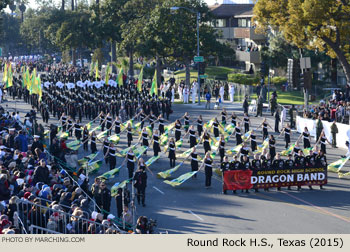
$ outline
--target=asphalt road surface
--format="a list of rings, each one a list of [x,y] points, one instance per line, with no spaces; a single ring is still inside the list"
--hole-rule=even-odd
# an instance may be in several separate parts
[[[268,192],[261,191],[257,194],[251,190],[249,194],[238,192],[236,196],[230,192],[226,195],[222,194],[222,179],[214,175],[212,181],[212,188],[206,189],[204,185],[204,175],[201,171],[195,179],[191,179],[179,186],[174,188],[164,183],[162,179],[157,178],[156,173],[170,168],[169,159],[166,154],[150,167],[154,175],[148,174],[148,185],[146,191],[146,208],[138,205],[136,209],[137,216],[144,215],[157,220],[158,224],[157,231],[172,233],[231,233],[235,234],[266,233],[350,233],[350,181],[346,179],[339,179],[337,175],[332,173],[328,174],[328,184],[322,191],[316,185],[312,191],[307,188],[297,191],[295,186],[292,191],[287,191],[284,187],[281,192],[273,189]],[[218,114],[221,110],[205,110],[203,105],[191,105],[175,104],[173,108],[174,112],[171,116],[170,122],[182,116],[185,112],[189,112],[191,120],[195,121],[200,113],[204,120],[209,120]],[[15,108],[21,113],[22,121],[26,112],[30,110],[30,106],[22,101],[14,102],[11,97],[8,101],[1,104],[4,108],[8,105],[8,110],[13,112]],[[347,152],[343,149],[332,149],[328,144],[327,149],[328,164],[334,161]],[[230,104],[226,101],[224,105],[230,115],[233,110],[238,116],[242,116],[242,103]],[[127,168],[122,168],[119,176],[106,183],[110,187],[117,182],[127,179]],[[175,178],[191,170],[188,160],[171,178]],[[251,117],[252,125],[254,129],[262,122],[262,118]],[[282,136],[277,142],[277,151],[284,151],[284,142]],[[124,133],[118,146],[119,150],[127,147]],[[235,146],[235,140],[232,136],[225,149]],[[104,164],[96,176],[108,171],[109,167]],[[189,148],[189,144],[186,139],[181,149],[183,152]],[[80,147],[79,159],[91,153],[84,152]],[[145,161],[153,155],[153,150],[148,150],[148,157],[144,156]],[[112,213],[116,213],[115,201],[112,200]],[[51,118],[49,123],[57,124],[57,118]],[[257,133],[259,145],[262,141],[262,136]],[[293,132],[292,143],[299,134]],[[269,124],[274,127],[273,120],[270,115]],[[201,146],[198,153],[203,157],[203,150]],[[214,161],[218,167],[219,163],[218,155]],[[117,167],[121,164],[122,159],[118,158]],[[343,169],[349,171],[349,164]],[[103,158],[101,153],[98,158]],[[39,122],[42,122],[39,114]],[[85,119],[82,123],[88,123]],[[316,141],[312,139],[312,145]],[[268,116],[268,112],[263,114]],[[221,120],[221,116],[217,118]]]

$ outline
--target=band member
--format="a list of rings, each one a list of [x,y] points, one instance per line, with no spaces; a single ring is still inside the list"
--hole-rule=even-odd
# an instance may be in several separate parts
[[[158,153],[161,151],[159,141],[159,132],[160,131],[156,130],[155,131],[152,138],[153,140],[153,146],[154,156],[158,156]]]
[[[198,136],[201,136],[203,131],[203,120],[201,115],[200,114],[197,120],[197,126]]]
[[[176,146],[173,138],[171,138],[169,142],[168,147],[169,155],[168,155],[170,162],[170,168],[174,168],[175,167],[176,153],[175,155],[176,147]]]

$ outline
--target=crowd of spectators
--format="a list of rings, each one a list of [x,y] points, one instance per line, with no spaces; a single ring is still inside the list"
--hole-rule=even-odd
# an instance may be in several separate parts
[[[79,234],[89,233],[96,234],[106,233],[110,234],[123,232],[128,230],[127,225],[122,232],[117,224],[121,225],[119,217],[132,222],[132,214],[127,203],[120,207],[120,200],[122,196],[119,192],[115,198],[118,210],[117,217],[109,213],[112,197],[104,182],[97,179],[90,188],[84,168],[76,171],[70,170],[60,162],[54,159],[46,149],[46,138],[42,135],[32,135],[34,127],[41,128],[29,114],[26,120],[32,123],[32,128],[21,122],[16,113],[12,114],[0,108],[0,160],[0,234],[43,233],[51,232]],[[58,148],[63,147],[59,144]]]
[[[315,119],[320,118],[325,121],[331,122],[335,121],[339,123],[349,124],[350,122],[349,117],[350,119],[350,86],[347,86],[345,92],[339,90],[335,90],[332,96],[326,101],[322,100],[318,105],[312,105],[310,111],[304,110],[304,118]]]

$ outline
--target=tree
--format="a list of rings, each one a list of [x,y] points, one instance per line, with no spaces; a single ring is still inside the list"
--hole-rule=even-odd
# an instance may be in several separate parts
[[[21,2],[20,7],[19,5],[19,9],[21,13],[21,21],[23,24],[24,17],[24,13],[26,9],[26,6],[24,2]]]
[[[350,57],[349,50],[350,14],[350,2],[347,0],[258,0],[254,8],[254,19],[257,23],[258,30],[265,31],[270,28],[277,30],[282,31],[286,40],[301,48],[307,48],[313,50],[326,51],[327,54],[333,58],[337,58],[342,66],[348,82],[350,83]]]
[[[166,0],[157,5],[151,12],[150,18],[144,22],[144,26],[141,40],[144,41],[143,53],[149,56],[154,55],[157,60],[157,73],[160,73],[159,64],[161,61],[174,60],[185,64],[186,68],[186,84],[190,83],[190,67],[191,61],[197,53],[197,24],[196,13],[185,9],[180,9],[174,13],[171,12],[171,7],[174,6],[187,8],[196,12],[200,12],[201,16],[200,25],[200,52],[202,56],[216,56],[225,51],[224,46],[217,41],[217,36],[213,28],[207,25],[212,20],[207,5],[201,1],[197,0]]]
[[[64,17],[64,21],[59,28],[56,33],[56,38],[54,41],[55,45],[63,51],[65,50],[72,49],[73,53],[72,56],[73,65],[75,65],[76,60],[76,56],[75,51],[79,48],[90,47],[93,40],[90,31],[90,22],[89,24],[90,17],[89,13],[83,11],[79,12],[65,11]]]
[[[61,11],[50,7],[45,7],[37,10],[29,9],[26,11],[25,18],[20,28],[20,33],[25,42],[27,46],[36,52],[40,51],[45,53],[54,49],[58,50],[54,42],[56,38],[55,35],[60,25],[64,21],[64,16],[61,15]]]
[[[100,5],[94,5],[92,8],[91,20],[92,24],[92,32],[96,39],[96,47],[101,47],[104,41],[108,41],[111,46],[111,62],[116,62],[116,43],[121,43],[121,28],[122,18],[119,14],[119,10],[122,8],[126,1],[127,0],[121,0],[117,1],[111,0],[106,0]],[[112,65],[114,70],[115,72],[115,67],[116,66]]]
[[[12,53],[14,55],[18,54],[22,54],[25,52],[26,48],[25,41],[21,35],[19,31],[20,29],[21,21],[20,17],[16,17],[12,15],[5,13],[1,15],[3,24],[2,36],[0,36],[0,44],[4,49],[4,51]]]
[[[8,6],[6,5],[9,5],[10,4],[12,0],[1,0],[0,3],[0,12]]]
[[[278,32],[274,34],[270,33],[268,36],[268,45],[263,47],[261,51],[262,62],[263,61],[267,64],[269,68],[287,68],[288,58],[295,58],[299,57],[299,53],[296,46],[294,46],[290,43],[286,41],[286,40],[281,32]]]
[[[123,6],[120,10],[119,15],[122,19],[121,28],[121,35],[122,39],[119,45],[119,49],[125,50],[129,58],[129,75],[132,76],[134,75],[134,61],[133,59],[135,52],[145,51],[141,48],[144,46],[145,40],[141,39],[145,23],[150,19],[152,10],[155,8],[158,2],[162,2],[164,0],[127,0]]]

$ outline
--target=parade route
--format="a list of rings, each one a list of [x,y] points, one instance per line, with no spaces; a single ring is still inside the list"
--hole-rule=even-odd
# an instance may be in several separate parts
[[[350,179],[339,179],[337,174],[328,173],[328,184],[321,191],[317,185],[312,191],[305,187],[299,192],[295,187],[290,191],[285,188],[280,191],[271,188],[268,193],[261,190],[257,194],[251,190],[249,194],[238,192],[234,196],[230,190],[226,195],[222,194],[222,179],[215,174],[212,181],[212,186],[209,190],[204,187],[204,174],[201,170],[196,179],[190,179],[178,187],[173,187],[164,183],[162,179],[157,178],[156,174],[170,168],[167,154],[163,154],[161,158],[149,167],[154,175],[149,173],[146,192],[146,208],[136,204],[137,216],[143,215],[156,220],[158,224],[157,231],[164,233],[232,233],[236,234],[245,233],[349,233],[350,213]],[[205,110],[203,105],[191,104],[173,104],[174,113],[170,116],[170,123],[182,116],[186,112],[190,114],[191,125],[201,113],[205,122],[219,114],[220,110]],[[328,164],[337,160],[347,152],[343,149],[333,149],[327,144],[327,160]],[[241,103],[228,104],[224,102],[229,116],[234,110],[239,117],[243,114]],[[119,175],[107,182],[109,189],[113,184],[127,179],[127,169],[123,166]],[[16,101],[16,107],[23,119],[26,112],[30,110],[30,106],[22,101]],[[171,178],[175,178],[191,170],[188,160]],[[14,112],[15,102],[7,96],[8,101],[0,104],[6,109]],[[263,118],[257,118],[250,114],[251,126],[254,129],[261,124]],[[117,150],[125,149],[127,146],[125,134],[122,134]],[[104,164],[96,175],[90,176],[90,185],[94,177],[99,176],[110,169]],[[276,148],[278,152],[284,150],[284,141],[281,136],[277,141]],[[151,147],[144,156],[145,161],[154,155]],[[231,137],[225,149],[235,146],[235,140]],[[189,148],[189,144],[185,138],[180,153]],[[85,152],[80,147],[79,152],[79,159],[92,152]],[[262,141],[261,136],[261,130],[256,132],[259,145]],[[114,215],[116,211],[115,201],[113,198],[111,211]],[[214,166],[218,168],[220,159],[217,155],[214,161]],[[273,118],[270,115],[268,123],[274,128]],[[298,137],[299,133],[293,132],[292,143]],[[203,157],[203,148],[201,144],[197,151]],[[50,118],[49,123],[57,124],[57,118]],[[118,157],[116,168],[120,165],[123,159]],[[349,172],[349,163],[342,169]],[[38,122],[42,123],[41,116],[37,114]],[[102,159],[101,153],[96,160]],[[316,142],[312,138],[311,146]],[[135,136],[133,144],[137,142]],[[85,119],[82,124],[88,123]],[[279,134],[273,133],[276,138]],[[217,117],[221,122],[221,116]],[[99,150],[102,145],[98,145]],[[97,126],[96,122],[93,127]],[[180,162],[179,158],[176,163]]]

